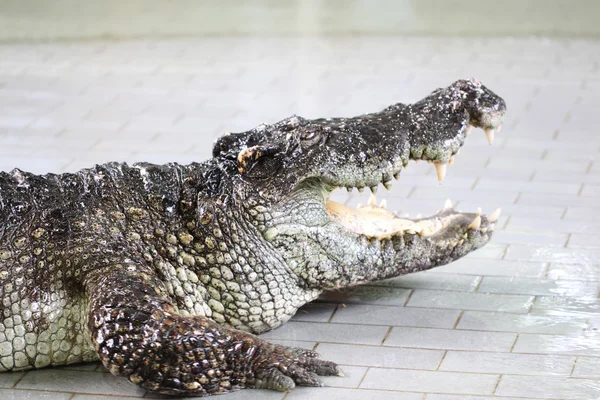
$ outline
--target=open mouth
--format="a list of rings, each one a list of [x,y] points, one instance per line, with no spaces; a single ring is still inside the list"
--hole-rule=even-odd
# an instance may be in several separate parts
[[[501,212],[500,208],[486,216],[479,210],[473,213],[462,213],[454,210],[451,201],[447,200],[442,209],[431,216],[423,218],[419,217],[414,219],[406,218],[401,218],[394,212],[388,210],[386,199],[378,204],[375,195],[377,187],[375,187],[367,205],[352,208],[328,199],[326,203],[326,209],[332,221],[341,225],[346,229],[359,235],[379,240],[383,240],[406,235],[416,235],[444,240],[445,239],[454,246],[459,245],[472,233],[476,232],[482,234],[491,233],[494,229]],[[441,183],[445,176],[447,163],[434,163],[438,179]],[[390,176],[399,177],[398,172],[388,172],[382,174],[382,183],[388,190],[392,187],[390,180],[385,178]],[[485,129],[486,136],[491,144],[493,138],[493,130]],[[453,162],[455,154],[452,154],[449,164]],[[470,130],[470,126],[466,129]]]

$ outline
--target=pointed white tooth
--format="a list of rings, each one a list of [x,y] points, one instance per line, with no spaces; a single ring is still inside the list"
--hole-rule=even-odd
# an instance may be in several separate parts
[[[441,163],[435,162],[434,165],[435,165],[438,179],[439,182],[442,182],[444,179],[446,175],[447,168],[447,164],[445,163]]]
[[[359,209],[363,208],[363,205],[360,203],[357,204],[357,209]]]
[[[488,221],[492,222],[496,222],[498,219],[501,213],[501,208],[498,208],[491,214],[487,217]]]
[[[451,247],[456,247],[458,243],[459,242],[455,239],[451,239],[449,243],[450,243]]]
[[[496,127],[496,132],[500,132],[502,127],[502,125],[498,125],[497,129]]]
[[[387,200],[385,199],[383,200],[382,200],[380,204],[380,208],[386,209],[387,207]]]
[[[378,189],[378,187],[377,186],[373,186],[371,187],[370,188],[370,189],[372,193],[372,194],[376,194]]]
[[[400,172],[397,173],[393,175],[396,180],[398,180],[400,177]]]
[[[406,213],[403,215],[403,218],[410,218],[410,214]]]
[[[452,166],[455,160],[455,155],[452,155],[449,160],[448,164],[451,166]]]
[[[467,135],[471,132],[472,128],[472,125],[468,124],[466,129],[465,132]]]
[[[424,236],[426,234],[426,230],[424,227],[419,233],[420,236]]]
[[[460,239],[458,242],[458,245],[462,245],[464,243],[464,239]]]
[[[422,214],[418,214],[414,217],[417,219],[421,219],[422,218]]]
[[[445,202],[444,206],[444,210],[452,209],[453,207],[452,203],[450,199],[447,199]]]
[[[485,129],[485,133],[487,137],[489,144],[492,144],[494,140],[494,130],[492,129]]]
[[[377,202],[376,197],[374,193],[373,192],[369,198],[368,203],[369,206],[376,206]]]
[[[477,215],[473,221],[468,227],[468,229],[476,230],[480,228],[481,224],[481,216],[479,215]]]
[[[476,211],[477,216],[478,215],[481,215],[482,214],[482,210],[481,207],[478,207]]]
[[[416,159],[415,161],[416,165],[417,163],[418,165],[421,160],[420,159]]]
[[[388,182],[384,182],[383,184],[387,191],[391,190],[392,186],[392,181],[386,181]]]
[[[365,189],[364,187],[359,187],[356,189],[360,192],[358,193],[363,193]]]

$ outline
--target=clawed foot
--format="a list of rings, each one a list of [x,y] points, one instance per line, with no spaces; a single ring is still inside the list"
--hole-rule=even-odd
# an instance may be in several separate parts
[[[340,368],[333,362],[321,360],[316,352],[309,350],[298,348],[289,347],[263,342],[260,351],[261,357],[256,366],[253,376],[246,381],[248,387],[271,389],[282,391],[288,391],[293,389],[296,385],[318,387],[323,386],[323,383],[319,380],[318,376],[345,376]]]

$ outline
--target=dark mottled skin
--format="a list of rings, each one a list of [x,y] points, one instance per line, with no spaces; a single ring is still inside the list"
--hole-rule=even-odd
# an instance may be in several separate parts
[[[348,230],[330,219],[324,205],[334,187],[373,187],[391,181],[411,159],[445,163],[463,145],[468,124],[483,128],[497,128],[505,112],[504,101],[475,80],[459,81],[413,105],[397,104],[377,113],[351,118],[307,120],[296,116],[240,134],[228,134],[216,140],[212,160],[193,165],[105,164],[71,174],[37,176],[16,169],[0,176],[0,370],[20,370],[99,359],[114,374],[123,376],[149,390],[176,395],[201,395],[226,392],[248,386],[288,390],[297,385],[320,386],[317,375],[341,375],[337,365],[320,359],[312,351],[273,345],[251,334],[273,329],[289,319],[300,306],[316,298],[323,290],[348,286],[417,271],[448,263],[488,242],[494,222],[482,216],[481,229],[466,228],[476,215],[444,210],[437,217],[452,217],[453,223],[429,238],[409,231],[382,238],[366,237]]]

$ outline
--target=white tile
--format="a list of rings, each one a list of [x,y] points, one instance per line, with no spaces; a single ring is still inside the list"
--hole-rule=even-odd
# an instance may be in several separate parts
[[[44,369],[29,372],[19,382],[16,387],[18,389],[30,389],[58,391],[67,391],[75,393],[102,394],[133,396],[141,396],[146,392],[121,377],[117,377],[105,372],[97,372],[77,371],[61,369]]]
[[[583,333],[579,334],[572,332],[570,336],[558,335],[536,334],[520,334],[513,351],[519,353],[544,354],[575,355],[583,356],[600,357],[600,336],[596,333]],[[548,323],[552,323],[550,319]]]
[[[468,293],[449,291],[436,291],[430,290],[418,289],[414,291],[407,304],[407,307],[421,307],[444,308],[464,310],[474,310],[497,311],[516,313],[526,313],[533,301],[533,296],[493,294],[483,293]]]
[[[422,392],[433,392],[471,394],[492,394],[499,377],[500,376],[491,374],[483,375],[448,372],[405,370],[386,369],[380,368],[371,368],[367,373],[360,387],[362,388]]]
[[[487,351],[502,351],[509,352],[516,339],[517,334],[513,333],[441,329],[402,327],[393,327],[386,339],[384,343],[385,346],[392,346],[414,348],[441,349],[456,350]]]
[[[571,378],[515,376],[505,375],[501,379],[496,392],[497,396],[527,396],[536,398],[577,400],[597,398],[600,388],[600,384],[595,380],[575,379]]]
[[[577,334],[583,331],[587,327],[587,323],[585,318],[574,316],[570,314],[553,316],[539,315],[527,315],[511,314],[474,311],[465,311],[457,326],[458,329],[463,329],[489,331],[529,333],[560,334]]]
[[[446,355],[439,369],[441,371],[469,372],[474,373],[489,373],[527,375],[547,375],[570,376],[576,357],[564,356],[540,355],[497,353],[485,352],[453,351],[449,351]]]
[[[318,346],[317,350],[324,359],[335,360],[335,362],[346,365],[361,366],[369,366],[377,364],[379,366],[389,368],[416,369],[425,370],[436,370],[441,361],[444,352],[440,350],[414,349],[395,348],[378,346],[345,345],[324,343]]]

